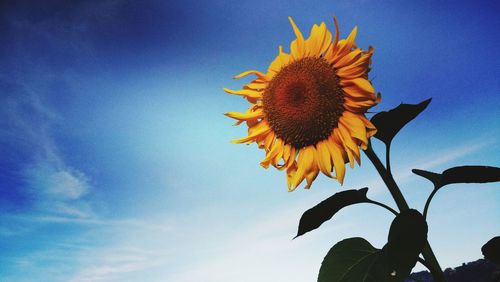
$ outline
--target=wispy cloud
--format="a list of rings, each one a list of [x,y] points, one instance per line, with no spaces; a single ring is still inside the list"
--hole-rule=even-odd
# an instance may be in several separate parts
[[[481,150],[496,143],[495,139],[482,139],[480,140],[469,140],[465,143],[459,145],[433,154],[427,157],[424,157],[407,166],[393,170],[393,174],[398,183],[406,183],[416,176],[411,171],[415,168],[430,170],[435,169],[471,154]],[[381,179],[377,178],[371,180],[365,181],[361,185],[369,187],[371,192],[378,193],[384,191],[381,185]]]
[[[78,199],[87,193],[89,188],[88,180],[87,176],[80,171],[71,168],[61,161],[61,156],[55,155],[58,157],[59,161],[55,163],[47,159],[41,160],[33,166],[27,168],[24,173],[28,184],[33,189],[39,191],[48,197],[64,201],[65,200],[74,200]]]
[[[20,101],[15,98],[10,98],[8,110],[10,123],[7,129],[17,137],[9,141],[14,143],[19,137],[25,141],[16,145],[24,147],[17,149],[26,151],[31,157],[29,161],[22,164],[23,168],[18,173],[23,180],[25,187],[16,187],[35,196],[38,208],[47,212],[81,217],[88,216],[86,211],[79,208],[86,204],[78,201],[90,190],[89,178],[81,171],[67,164],[64,157],[60,152],[51,133],[51,126],[60,119],[58,114],[42,102],[40,97],[35,91],[26,91],[27,96],[18,95],[25,100]],[[38,118],[34,120],[30,117],[34,115]],[[24,85],[22,89],[26,89],[30,86]]]
[[[359,230],[358,222],[338,216],[333,224],[326,224],[321,230],[295,240],[291,240],[296,230],[301,213],[320,201],[316,195],[312,195],[293,205],[279,206],[265,212],[265,216],[251,219],[246,226],[233,229],[229,228],[219,230],[212,225],[209,218],[205,221],[201,220],[203,213],[193,214],[188,217],[179,215],[168,215],[156,220],[145,220],[113,222],[94,222],[113,229],[113,233],[124,233],[124,238],[114,244],[89,250],[82,255],[93,258],[92,262],[83,263],[71,281],[134,281],[131,277],[141,277],[150,281],[174,281],[183,282],[206,281],[222,282],[229,281],[262,281],[264,276],[266,281],[306,281],[314,279],[325,252],[334,242],[353,235]],[[429,160],[423,159],[416,162],[427,169],[435,168],[481,150],[490,145],[490,140],[480,143],[466,144],[441,152],[445,157]],[[385,234],[371,235],[373,241],[385,240]],[[400,174],[400,181],[410,181],[411,172],[402,178]],[[386,217],[374,221],[388,221]],[[363,212],[367,206],[356,209]],[[147,240],[136,240],[139,238],[147,238]],[[319,241],[326,243],[318,245]]]
[[[8,45],[5,65],[10,67],[9,72],[0,76],[0,85],[3,90],[0,100],[0,149],[9,153],[8,157],[4,155],[1,165],[8,168],[5,173],[10,178],[16,179],[16,186],[8,188],[31,199],[28,205],[23,206],[22,212],[37,211],[44,214],[83,218],[92,216],[91,203],[85,198],[91,190],[91,179],[84,171],[68,162],[67,158],[59,148],[56,131],[59,125],[65,122],[65,118],[54,108],[54,97],[60,94],[53,85],[65,80],[70,64],[62,68],[42,55],[26,41],[35,40],[51,54],[59,54],[53,58],[79,59],[92,57],[92,42],[85,34],[92,19],[104,20],[108,12],[112,11],[119,1],[102,1],[98,6],[81,4],[79,9],[69,6],[67,12],[74,14],[74,17],[65,13],[34,19],[31,14],[21,9],[7,9],[2,12],[13,37],[5,40]],[[71,96],[72,92],[64,95]]]
[[[151,254],[142,250],[129,248],[122,249],[107,249],[105,253],[97,254],[93,259],[94,263],[90,266],[81,270],[73,277],[68,281],[75,282],[110,281],[115,281],[119,280],[122,281],[124,280],[119,278],[127,274],[144,270],[157,265],[157,262],[151,258]]]
[[[236,232],[227,234],[222,233],[218,239],[206,243],[206,249],[204,253],[194,254],[199,256],[199,260],[185,261],[174,270],[162,274],[156,281],[176,281],[183,282],[206,281],[220,282],[233,281],[313,281],[325,252],[324,245],[316,242],[325,242],[327,246],[338,237],[345,236],[355,229],[352,222],[348,222],[342,219],[337,221],[332,225],[324,226],[322,232],[318,232],[293,240],[292,239],[297,229],[298,220],[302,212],[311,207],[315,201],[311,198],[299,204],[280,206],[266,213],[265,217],[253,221]]]

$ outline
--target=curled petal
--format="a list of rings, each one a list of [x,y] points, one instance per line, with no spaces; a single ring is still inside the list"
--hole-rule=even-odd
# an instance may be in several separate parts
[[[251,142],[255,141],[256,137],[269,133],[271,129],[265,122],[261,122],[256,125],[256,126],[249,128],[249,135],[245,137],[238,139],[232,140],[233,143],[237,143],[238,144]]]
[[[261,78],[263,78],[266,76],[263,73],[256,70],[248,70],[233,77],[234,79],[238,79],[249,75],[252,74],[254,74]]]
[[[236,90],[232,90],[225,88],[224,87],[224,91],[230,94],[239,95],[248,98],[258,99],[262,99],[262,94],[261,92],[249,89]]]
[[[347,54],[347,55],[343,57],[338,61],[335,64],[334,62],[334,67],[338,69],[344,66],[350,65],[359,58],[362,53],[362,50],[360,49],[355,49]]]
[[[264,160],[260,163],[263,167],[267,169],[270,165],[276,166],[278,161],[282,157],[283,153],[283,149],[284,149],[282,140],[278,138],[273,144],[271,149],[267,154]]]
[[[225,115],[234,119],[243,120],[249,120],[261,118],[263,117],[263,112],[262,108],[260,108],[252,112],[243,113],[235,112],[231,112],[225,113]]]

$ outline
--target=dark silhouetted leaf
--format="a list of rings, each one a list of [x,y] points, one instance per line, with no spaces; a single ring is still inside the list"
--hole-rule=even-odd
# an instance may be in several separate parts
[[[382,141],[386,144],[389,145],[396,134],[408,123],[420,114],[427,107],[431,100],[429,99],[415,105],[413,104],[401,104],[397,107],[387,112],[381,112],[376,114],[372,117],[371,121],[377,129],[377,133],[373,136]]]
[[[377,281],[404,281],[410,274],[418,259],[419,255],[426,244],[428,227],[424,217],[416,210],[411,209],[402,212],[395,218],[391,225],[388,238],[388,242],[381,251],[379,257],[373,267],[372,272]]]
[[[496,167],[482,166],[462,166],[451,168],[446,170],[442,173],[444,185],[448,184],[457,183],[480,183],[495,182],[500,181],[500,168]]]
[[[323,260],[318,277],[318,282],[375,282],[374,277],[370,275],[370,270],[377,259],[379,255],[380,250],[373,247],[369,242],[362,238],[350,238],[339,242],[333,246]]]
[[[500,181],[500,168],[496,167],[484,166],[460,166],[448,169],[442,172],[442,174],[435,173],[422,170],[415,169],[411,170],[416,174],[425,178],[432,182],[437,189],[441,187],[449,184],[460,183],[479,183],[496,182]]]
[[[435,187],[441,187],[442,180],[442,176],[441,174],[427,171],[418,169],[412,169],[412,171],[413,173],[418,175],[427,179],[433,183]]]
[[[418,240],[422,241],[422,248],[425,243],[427,237],[427,233],[428,229],[427,224],[425,220],[420,212],[414,209],[410,209],[402,212],[394,219],[391,225],[389,232],[388,239],[389,243],[395,243],[399,244],[411,240],[415,245]]]
[[[333,217],[338,211],[347,206],[368,201],[366,194],[369,188],[364,188],[357,190],[348,190],[337,193],[323,201],[317,205],[303,213],[300,220],[297,234],[294,239],[302,235],[319,227],[323,223]]]
[[[388,243],[380,250],[375,248],[368,242],[361,238],[352,238],[341,241],[332,247],[324,259],[318,277],[318,282],[355,282],[362,281],[393,282],[401,282],[408,278],[413,268],[418,260],[419,255],[427,242],[427,233],[428,229],[426,221],[418,211],[412,209],[401,212],[394,220],[391,225],[388,237]]]
[[[488,241],[481,249],[482,252],[485,258],[500,267],[500,236],[497,236]]]

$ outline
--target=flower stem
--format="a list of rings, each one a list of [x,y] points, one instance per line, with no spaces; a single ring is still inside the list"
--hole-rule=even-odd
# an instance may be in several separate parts
[[[402,193],[394,179],[392,175],[384,166],[378,157],[375,153],[370,143],[367,148],[364,152],[373,164],[388,188],[398,207],[399,211],[404,211],[410,209]],[[436,282],[445,282],[444,275],[440,266],[428,242],[427,242],[422,251],[422,254],[430,268],[428,267],[432,274]]]
[[[388,188],[398,207],[400,211],[408,210],[409,207],[405,199],[395,181],[390,173],[386,169],[378,157],[373,150],[370,143],[367,148],[364,152],[373,164]]]
[[[388,143],[386,146],[386,166],[385,166],[388,173],[391,174],[392,174],[391,170],[390,161],[390,144],[392,143]]]

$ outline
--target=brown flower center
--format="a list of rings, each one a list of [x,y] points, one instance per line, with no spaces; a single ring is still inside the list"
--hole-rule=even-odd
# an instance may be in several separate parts
[[[284,67],[279,72],[271,81],[263,93],[264,111],[266,118],[275,134],[287,143],[299,149],[311,145],[328,138],[334,128],[338,127],[338,122],[343,112],[344,95],[334,69],[322,58],[307,57],[294,62]]]

